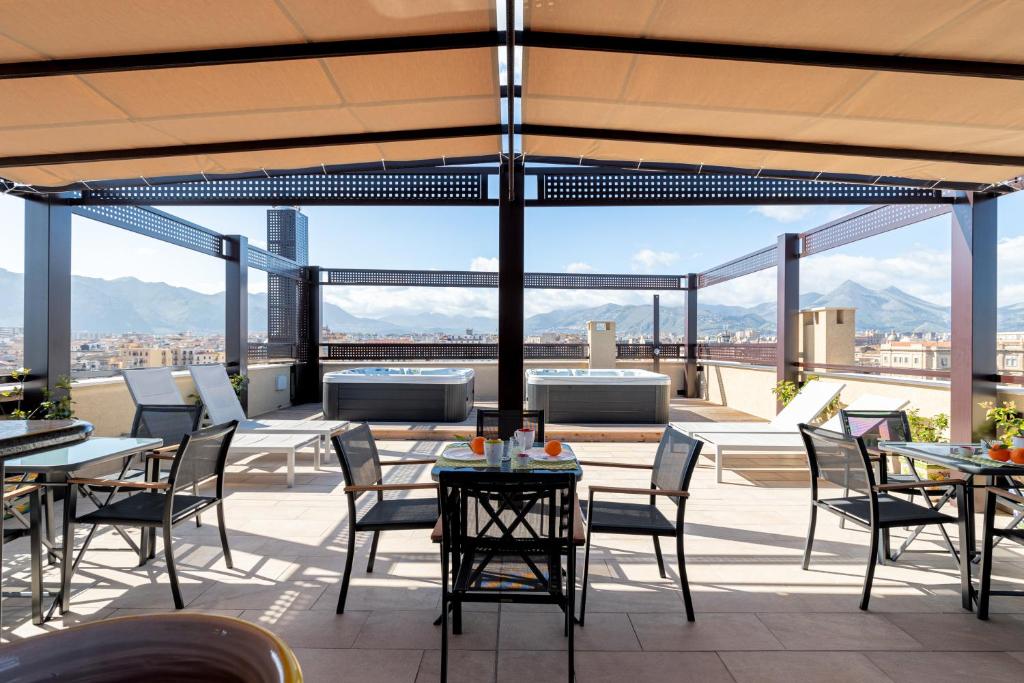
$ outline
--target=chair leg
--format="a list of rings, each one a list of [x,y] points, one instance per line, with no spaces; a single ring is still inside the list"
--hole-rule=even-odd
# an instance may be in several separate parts
[[[661,578],[667,578],[667,575],[661,548],[659,536],[652,536],[654,545],[656,557]]]
[[[585,547],[584,569],[580,603],[580,608],[579,625],[583,628],[585,620],[585,613],[589,573],[589,563],[592,535],[592,531],[589,519]]]
[[[45,508],[45,537],[50,546],[47,550],[47,565],[53,565],[57,560],[57,554],[51,549],[54,544],[55,532],[54,514],[55,506],[54,495],[52,486],[47,485],[45,488],[44,500]]]
[[[71,586],[74,564],[74,531],[77,502],[77,486],[68,486],[64,506],[64,532],[62,542],[62,554],[61,571],[62,575],[61,588],[60,613],[64,614],[69,610]]]
[[[812,503],[810,510],[809,524],[805,546],[802,566],[803,570],[808,570],[811,557],[813,542],[816,526],[817,506]]]
[[[355,550],[356,531],[354,525],[350,525],[348,537],[348,547],[342,583],[336,610],[336,614],[343,614],[348,591]]]
[[[987,620],[989,615],[989,606],[991,583],[992,561],[992,555],[994,551],[994,521],[996,502],[995,495],[986,494],[984,517],[983,543],[980,574],[980,584],[977,607],[977,618],[983,620]],[[961,563],[969,563],[969,550],[961,553]]]
[[[164,526],[163,531],[163,535],[165,559],[167,566],[175,608],[180,610],[184,608],[184,602],[180,590],[173,553],[171,533],[171,528],[169,524]]]
[[[43,623],[42,606],[42,544],[41,537],[42,517],[41,510],[42,498],[38,490],[30,495],[30,549],[31,556],[30,560],[31,574],[31,607],[33,624],[38,625]],[[2,529],[0,529],[0,542],[2,542]]]
[[[861,610],[867,610],[869,601],[879,546],[879,530],[876,526],[872,526],[870,534],[868,563],[865,575],[862,599],[859,606]]]
[[[375,556],[377,549],[380,532],[375,530],[373,533],[366,570],[367,573],[372,573],[373,571]]]
[[[223,501],[219,501],[217,507],[218,523],[220,536],[225,563],[228,569],[233,569],[233,563],[227,537],[226,525],[223,505]]]
[[[192,496],[198,496],[198,486],[196,482],[193,482],[192,489]],[[201,514],[197,514],[195,518],[196,527],[199,528],[202,526],[201,518]]]
[[[566,588],[567,608],[565,613],[568,641],[567,645],[568,653],[568,682],[572,683],[575,679],[574,630],[573,618],[575,613],[576,548],[572,541],[572,532],[570,528],[568,535],[569,540],[567,548],[567,574]]]
[[[684,539],[683,529],[680,527],[677,533],[676,539],[677,553],[681,586],[687,618],[688,622],[695,622],[695,617],[685,564]]]

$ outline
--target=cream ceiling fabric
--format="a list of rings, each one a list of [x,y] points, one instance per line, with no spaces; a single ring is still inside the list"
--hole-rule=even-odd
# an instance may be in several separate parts
[[[527,48],[524,52],[524,123],[927,150],[1024,155],[1024,82],[759,63]],[[535,30],[958,59],[1024,63],[1024,2],[1000,0],[859,0],[852,2],[822,2],[815,0],[631,0],[558,0],[526,4],[526,28]],[[1024,168],[941,162],[606,141],[526,135],[523,144],[527,156],[550,155],[632,161],[638,160],[760,168],[832,172],[995,183],[1023,174]]]
[[[0,156],[6,156],[493,124],[500,122],[495,48],[471,49],[25,79],[0,80]],[[494,0],[138,0],[132,3],[121,0],[0,0],[0,62],[10,62],[348,39],[495,30]],[[34,185],[55,186],[80,181],[296,168],[348,163],[499,154],[499,137],[493,136],[123,161],[111,161],[0,169],[0,177]]]

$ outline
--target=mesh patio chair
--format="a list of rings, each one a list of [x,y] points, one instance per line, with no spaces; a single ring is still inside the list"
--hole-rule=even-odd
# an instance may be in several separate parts
[[[355,552],[356,533],[368,531],[373,533],[366,571],[372,573],[380,532],[392,530],[433,529],[438,519],[438,503],[436,497],[425,498],[391,499],[385,498],[384,492],[427,489],[436,490],[435,483],[407,483],[383,484],[382,467],[395,465],[434,464],[434,459],[404,459],[399,461],[381,462],[375,441],[368,425],[364,423],[331,439],[339,459],[346,484],[344,491],[347,495],[349,528],[345,569],[336,612],[342,615],[345,606]],[[376,493],[375,498],[369,508],[361,516],[357,516],[357,500],[366,493]]]
[[[468,602],[514,602],[555,604],[563,610],[563,629],[567,638],[568,680],[574,681],[574,660],[575,542],[578,524],[575,473],[554,472],[546,473],[447,470],[439,473],[442,539],[441,682],[447,681],[449,612],[452,617],[452,633],[461,633],[462,604]]]
[[[653,465],[599,461],[580,461],[581,466],[613,467],[651,470],[651,484],[649,489],[608,486],[590,486],[588,500],[584,512],[587,522],[587,534],[579,624],[584,626],[590,550],[594,532],[652,536],[661,578],[668,578],[660,545],[660,536],[674,537],[676,541],[680,580],[687,618],[692,623],[695,619],[685,566],[684,541],[684,519],[689,483],[700,454],[702,442],[687,436],[681,431],[670,426],[663,433]],[[594,500],[597,493],[629,494],[647,496],[649,500],[642,503]],[[666,497],[677,506],[674,522],[657,508],[657,497]]]
[[[545,442],[544,433],[544,410],[508,410],[478,409],[476,435],[488,438],[495,438],[508,439],[517,430],[524,427],[535,429],[535,441],[541,443]]]
[[[175,606],[178,610],[184,607],[175,567],[171,532],[173,527],[212,507],[217,509],[220,537],[226,565],[230,570],[233,566],[227,538],[223,507],[225,461],[237,423],[230,422],[191,432],[182,439],[165,482],[75,478],[68,480],[68,492],[64,510],[65,538],[63,551],[61,613],[67,612],[69,606],[72,575],[88,548],[92,532],[86,539],[77,557],[73,553],[74,526],[78,524],[136,527],[146,530],[162,528],[165,557]],[[109,503],[81,516],[77,516],[78,489],[83,486],[101,486],[147,491],[147,495],[134,495]],[[183,489],[191,490],[211,480],[214,486],[213,491],[203,495],[186,495],[179,492]]]
[[[802,566],[805,571],[809,568],[818,510],[822,509],[870,531],[868,558],[860,608],[865,611],[868,607],[875,566],[878,558],[881,531],[893,528],[955,523],[959,526],[960,552],[956,558],[961,577],[961,586],[966,608],[970,606],[970,559],[966,551],[967,528],[965,482],[961,480],[919,481],[884,484],[877,484],[872,463],[863,439],[805,425],[800,425],[810,472],[811,505],[809,525]],[[918,489],[940,489],[955,490],[958,511],[957,518],[897,497],[890,493]],[[834,491],[841,495],[822,497],[825,491]]]
[[[983,545],[982,549],[980,585],[977,608],[977,617],[982,620],[988,620],[990,596],[1007,596],[1024,597],[1024,591],[999,590],[991,591],[992,557],[997,538],[1010,538],[1024,543],[1024,530],[1013,526],[1009,528],[998,528],[995,523],[995,518],[997,503],[1008,504],[1017,509],[1024,505],[1024,497],[1019,492],[1011,491],[1006,488],[993,486],[986,489],[984,517]],[[1016,488],[1020,485],[1010,479],[1007,483]]]

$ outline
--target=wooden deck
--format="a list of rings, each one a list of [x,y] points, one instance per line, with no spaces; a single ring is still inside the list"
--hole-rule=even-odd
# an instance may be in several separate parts
[[[546,423],[545,434],[550,438],[575,442],[598,442],[635,443],[656,442],[660,440],[665,425],[659,424],[566,424]],[[372,423],[371,429],[378,440],[449,441],[474,434],[476,423],[476,407],[466,420],[458,423],[402,423],[394,422]],[[760,421],[760,419],[738,410],[699,399],[676,398],[672,400],[670,410],[670,421]],[[304,418],[319,414],[321,407],[317,404],[306,404],[275,412],[274,418]],[[497,403],[477,402],[477,408],[495,408]]]

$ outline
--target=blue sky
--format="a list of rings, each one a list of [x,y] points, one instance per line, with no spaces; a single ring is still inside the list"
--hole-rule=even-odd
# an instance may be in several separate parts
[[[529,271],[649,272],[678,274],[707,268],[773,242],[780,232],[803,231],[851,211],[858,207],[603,207],[599,208],[535,208],[527,210],[526,266]],[[497,255],[497,209],[490,207],[311,207],[303,210],[309,216],[311,263],[331,267],[493,270]],[[894,285],[936,303],[949,304],[949,219],[936,219],[812,257],[802,263],[802,291],[826,291],[849,278],[875,288]],[[211,292],[222,291],[223,268],[220,261],[77,217],[74,221],[73,270],[76,274],[108,278],[131,276]],[[452,314],[496,315],[495,292],[478,290],[327,288],[325,297],[354,313],[377,318],[390,313],[428,310]],[[1000,304],[1024,301],[1024,238],[1024,193],[1000,199]],[[241,233],[265,247],[265,209],[258,207],[173,207],[170,211],[223,233]],[[650,293],[585,292],[528,292],[527,313],[606,302],[643,303],[650,301]],[[774,299],[773,269],[701,291],[703,301],[746,305]],[[0,233],[6,246],[0,253],[0,268],[22,271],[22,201],[0,195]],[[252,289],[265,290],[265,277],[253,271]],[[681,295],[663,295],[664,304],[681,304]]]

